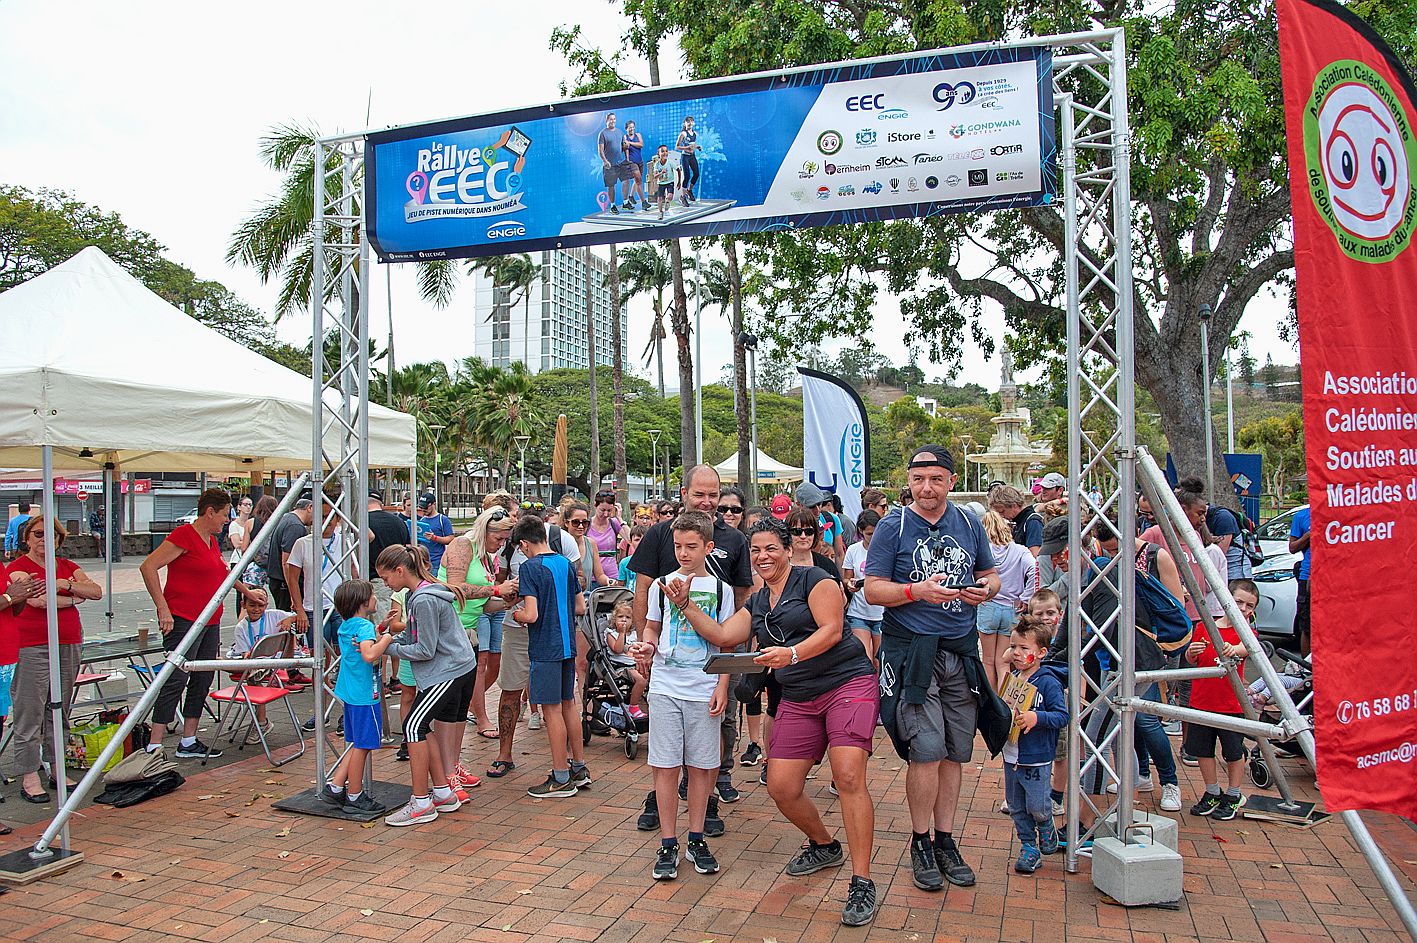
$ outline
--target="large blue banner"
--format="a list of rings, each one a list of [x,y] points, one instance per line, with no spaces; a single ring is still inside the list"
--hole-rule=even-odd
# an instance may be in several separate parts
[[[554,248],[864,222],[1050,204],[1057,191],[1050,50],[1024,47],[819,67],[561,102],[521,110],[398,128],[369,135],[366,153],[366,222],[371,243],[383,261],[467,258]]]

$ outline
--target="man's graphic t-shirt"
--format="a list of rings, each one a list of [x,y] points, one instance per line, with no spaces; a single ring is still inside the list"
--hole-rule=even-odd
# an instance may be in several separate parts
[[[939,521],[932,525],[910,508],[894,508],[877,526],[865,563],[864,574],[905,584],[922,581],[937,573],[945,575],[944,586],[958,586],[975,582],[975,572],[995,569],[992,548],[980,522],[969,512],[950,502]],[[957,598],[942,604],[931,604],[920,600],[885,609],[883,618],[886,623],[920,634],[962,638],[975,630],[977,608]]]

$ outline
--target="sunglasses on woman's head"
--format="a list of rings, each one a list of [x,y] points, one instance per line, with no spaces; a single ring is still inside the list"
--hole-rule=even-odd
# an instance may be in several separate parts
[[[719,505],[717,509],[720,514],[742,514],[744,509],[740,506],[732,505]]]
[[[510,514],[504,509],[499,508],[491,513],[488,519],[489,523],[495,523],[506,519]]]
[[[789,528],[788,531],[792,536],[799,536],[803,537],[810,536],[816,536],[817,532],[816,528]]]
[[[533,502],[523,501],[520,506],[523,510],[544,511],[546,506],[542,503],[538,502]]]

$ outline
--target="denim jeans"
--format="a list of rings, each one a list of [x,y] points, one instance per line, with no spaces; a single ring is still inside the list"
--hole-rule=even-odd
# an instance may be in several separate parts
[[[1004,767],[1006,798],[1021,844],[1037,848],[1040,842],[1039,833],[1047,833],[1053,826],[1050,786],[1051,764],[1023,766],[1005,762]]]
[[[1140,777],[1149,776],[1150,766],[1154,764],[1163,784],[1178,784],[1176,761],[1161,719],[1157,716],[1138,712],[1135,716],[1135,749]],[[1159,695],[1159,686],[1154,683],[1139,696],[1145,700],[1156,701]]]

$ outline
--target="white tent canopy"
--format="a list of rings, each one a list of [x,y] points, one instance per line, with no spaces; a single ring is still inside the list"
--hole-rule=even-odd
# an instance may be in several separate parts
[[[790,483],[803,481],[804,473],[802,468],[785,465],[758,449],[757,454],[757,472],[758,484]],[[738,483],[738,452],[735,452],[715,467],[722,481],[728,483]]]
[[[311,380],[221,335],[161,299],[94,246],[47,272],[0,295],[0,324],[4,324],[6,343],[0,347],[0,377],[7,394],[0,408],[0,467],[39,468],[41,445],[54,446],[54,467],[69,470],[101,469],[106,461],[118,462],[123,471],[201,471],[241,476],[309,468],[312,436]],[[416,461],[415,418],[371,403],[368,426],[370,466],[411,467]],[[335,430],[327,430],[327,440],[333,453]]]

